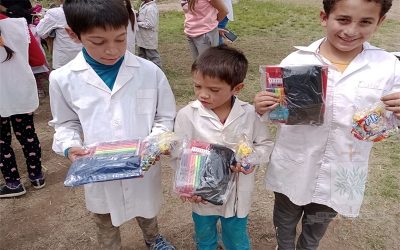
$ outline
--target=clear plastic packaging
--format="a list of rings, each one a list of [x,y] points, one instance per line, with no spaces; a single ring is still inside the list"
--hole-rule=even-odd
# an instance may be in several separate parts
[[[236,165],[235,154],[231,149],[219,145],[193,140],[186,142],[186,143],[180,158],[179,164],[176,172],[174,186],[174,191],[180,195],[188,197],[196,195],[209,202],[215,205],[221,205],[225,203],[232,189],[234,182],[234,174],[231,170],[231,165]]]
[[[358,110],[353,117],[353,127],[351,132],[357,139],[367,141],[371,141],[376,142],[381,141],[393,135],[396,135],[398,131],[397,119],[393,112],[387,111],[384,104],[382,102],[378,102],[370,107]]]
[[[235,150],[236,151],[235,156],[236,161],[240,163],[242,167],[246,170],[249,170],[250,168],[255,166],[259,164],[259,159],[252,145],[252,143],[245,135],[241,135],[243,136],[237,144]]]
[[[300,66],[289,66],[285,67],[275,66],[260,66],[260,82],[262,90],[273,92],[279,97],[279,103],[278,107],[269,113],[269,119],[273,122],[283,123],[289,125],[322,125],[324,120],[326,86],[327,82],[327,67],[318,65],[304,65]]]
[[[176,154],[175,151],[179,151],[183,140],[177,136],[174,132],[166,132],[152,136],[149,136],[142,141],[142,145],[140,154],[141,156],[141,166],[143,171],[147,171],[156,161],[156,159],[162,155]]]
[[[63,185],[70,187],[77,186],[89,183],[142,177],[143,173],[140,164],[140,157],[139,153],[141,141],[139,140],[126,140],[122,141],[118,141],[101,143],[89,145],[87,147],[89,154],[75,160],[70,167]]]

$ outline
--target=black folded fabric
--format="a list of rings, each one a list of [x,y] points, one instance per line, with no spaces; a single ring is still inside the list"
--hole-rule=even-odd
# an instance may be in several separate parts
[[[233,177],[230,166],[236,164],[235,153],[230,149],[223,146],[212,144],[210,147],[210,153],[201,169],[200,178],[200,182],[199,186],[195,190],[194,194],[200,196],[205,200],[215,205],[222,205],[226,197],[227,191],[228,193],[229,184]]]
[[[291,125],[309,124],[318,125],[322,124],[324,119],[324,111],[323,104],[324,106],[323,91],[323,78],[322,76],[323,70],[322,66],[310,65],[305,66],[285,67],[282,68],[283,78],[283,84],[285,91],[287,106],[289,113],[288,120],[286,124]]]
[[[140,164],[140,157],[132,154],[117,154],[119,155],[93,156],[80,158],[74,161],[67,174],[64,185],[70,187],[77,186],[89,183],[117,180],[133,178],[142,176],[142,170]]]

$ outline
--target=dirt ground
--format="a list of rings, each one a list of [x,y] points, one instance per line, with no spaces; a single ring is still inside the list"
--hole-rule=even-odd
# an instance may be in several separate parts
[[[82,188],[64,188],[63,183],[69,164],[64,158],[56,155],[50,150],[52,141],[53,131],[47,124],[51,117],[48,97],[41,100],[40,107],[35,113],[36,128],[43,150],[43,165],[47,180],[46,188],[39,190],[34,190],[28,183],[22,154],[19,144],[14,141],[20,172],[28,193],[20,198],[0,200],[0,250],[4,249],[97,249],[95,226],[91,219],[90,214],[85,208]],[[377,167],[370,170],[366,196],[359,219],[351,220],[339,217],[333,221],[321,243],[320,249],[326,250],[337,249],[400,249],[400,209],[396,200],[377,198],[376,191],[372,187],[377,185],[376,181],[383,171],[389,171],[381,167]],[[194,249],[193,242],[193,230],[190,205],[184,204],[173,194],[171,186],[172,180],[172,170],[164,159],[163,170],[164,204],[159,217],[160,231],[179,249]],[[274,249],[276,245],[272,220],[273,194],[265,189],[263,184],[264,170],[261,169],[257,174],[254,201],[249,218],[249,229],[254,250]],[[124,249],[146,249],[139,229],[135,221],[130,221],[121,226],[122,238]],[[400,18],[400,0],[394,0],[394,7],[390,13],[391,18]],[[301,1],[289,0],[296,3],[315,3],[320,5],[320,1]],[[372,159],[372,166],[382,166],[376,163]],[[167,9],[172,7],[166,7],[162,4],[159,9]],[[177,4],[168,4],[175,7]],[[397,171],[397,179],[400,175]]]

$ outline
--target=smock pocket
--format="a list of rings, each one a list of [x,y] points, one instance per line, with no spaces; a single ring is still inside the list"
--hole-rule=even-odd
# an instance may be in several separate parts
[[[155,89],[146,89],[142,90],[138,90],[136,93],[136,113],[140,115],[147,114],[151,114],[155,111],[156,107],[157,99],[157,93]]]
[[[377,80],[373,81],[362,80],[358,82],[357,97],[357,101],[356,103],[358,108],[365,108],[366,103],[367,104],[372,105],[380,100],[381,96],[382,97],[385,84],[382,84],[382,81]]]

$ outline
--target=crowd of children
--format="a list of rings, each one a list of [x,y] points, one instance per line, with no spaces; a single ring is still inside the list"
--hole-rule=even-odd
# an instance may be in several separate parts
[[[327,69],[323,122],[319,126],[279,124],[275,143],[269,135],[267,125],[269,113],[279,105],[280,99],[275,92],[261,91],[255,95],[254,106],[239,99],[237,95],[244,87],[249,62],[241,51],[219,43],[218,23],[227,19],[228,9],[222,0],[181,1],[185,16],[185,33],[194,57],[191,72],[196,100],[176,112],[175,98],[168,81],[162,70],[158,46],[158,11],[155,0],[142,0],[137,17],[128,0],[65,0],[61,6],[48,10],[36,27],[37,34],[42,38],[53,37],[53,69],[49,78],[49,90],[52,119],[49,124],[55,129],[52,150],[74,161],[90,152],[84,146],[89,144],[146,137],[173,130],[180,137],[221,145],[233,150],[240,137],[248,138],[258,160],[256,164],[246,167],[239,162],[232,163],[230,170],[233,174],[233,188],[222,205],[213,204],[200,195],[182,196],[182,200],[191,202],[196,249],[218,249],[217,222],[221,223],[222,246],[226,249],[252,249],[247,224],[251,205],[256,166],[267,164],[266,187],[275,193],[273,216],[278,249],[317,249],[331,221],[339,214],[350,217],[358,216],[363,199],[372,142],[359,141],[352,134],[352,117],[357,110],[380,102],[400,120],[400,61],[393,55],[369,44],[368,40],[384,21],[393,1],[343,0],[324,0],[319,22],[326,30],[326,36],[305,47],[300,46],[280,63],[281,67],[316,65]],[[11,142],[11,126],[23,149],[30,181],[35,188],[45,187],[45,177],[41,170],[41,147],[34,128],[33,113],[39,104],[34,75],[30,67],[45,65],[45,57],[23,18],[9,18],[0,14],[0,70],[2,81],[0,96],[0,168],[6,183],[0,187],[0,198],[23,195],[26,191],[19,175]],[[122,245],[119,226],[135,217],[143,234],[144,242],[149,249],[169,250],[176,248],[160,234],[157,218],[162,202],[162,192],[160,164],[157,160],[142,178],[117,180],[84,184],[85,202],[96,225],[99,246],[103,249],[120,249]],[[357,191],[344,191],[337,188],[345,171],[353,171],[357,176],[360,186]],[[0,11],[11,14],[27,15],[19,8],[0,5]],[[130,48],[136,42],[139,48],[137,57]],[[301,233],[296,237],[296,227],[301,219]],[[348,154],[342,151],[349,148]]]

